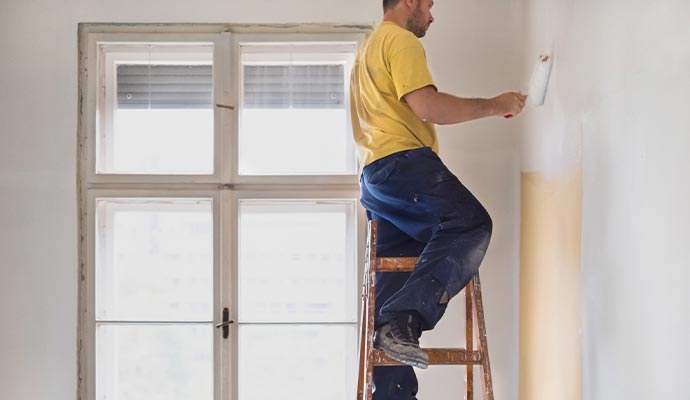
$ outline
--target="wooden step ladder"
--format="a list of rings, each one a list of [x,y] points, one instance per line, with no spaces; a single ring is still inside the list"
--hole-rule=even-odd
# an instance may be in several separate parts
[[[374,220],[368,223],[368,234],[366,250],[364,284],[362,298],[362,311],[359,358],[359,370],[357,400],[372,400],[373,393],[373,370],[375,366],[395,366],[404,364],[394,360],[373,347],[375,300],[375,272],[412,272],[417,262],[417,257],[376,257],[377,224]],[[466,348],[422,348],[429,356],[429,365],[466,365],[465,400],[472,400],[474,391],[473,366],[480,365],[482,374],[483,400],[494,400],[482,300],[479,273],[465,286],[466,308]],[[476,335],[479,341],[476,351],[473,339]]]

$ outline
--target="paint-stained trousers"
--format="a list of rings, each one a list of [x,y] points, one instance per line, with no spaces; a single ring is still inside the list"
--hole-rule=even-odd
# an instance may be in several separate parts
[[[375,327],[382,326],[397,312],[416,312],[421,319],[423,331],[433,329],[445,312],[449,299],[458,294],[476,273],[488,247],[492,230],[492,221],[486,210],[479,202],[445,166],[436,154],[428,147],[394,153],[372,163],[363,168],[361,179],[361,202],[367,211],[367,218],[378,222],[377,255],[383,257],[413,256],[420,258],[412,273],[376,273]],[[415,400],[418,386],[412,366],[396,367],[375,367],[374,372],[374,400]]]

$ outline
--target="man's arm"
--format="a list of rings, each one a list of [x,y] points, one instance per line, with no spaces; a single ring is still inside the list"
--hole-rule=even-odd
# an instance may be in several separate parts
[[[487,99],[460,98],[446,93],[439,92],[432,86],[427,86],[404,95],[403,100],[408,103],[416,115],[423,121],[441,125],[460,123],[491,116],[502,116],[506,115],[517,116],[524,108],[526,96],[515,92],[508,92],[493,98]]]

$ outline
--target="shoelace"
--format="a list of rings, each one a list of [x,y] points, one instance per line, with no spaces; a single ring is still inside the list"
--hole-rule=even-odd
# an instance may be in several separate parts
[[[421,323],[420,321],[410,316],[408,321],[408,327],[410,330],[410,335],[413,339],[414,337],[414,342],[418,344],[418,339],[421,335],[422,332]]]
[[[404,342],[412,343],[418,346],[418,335],[416,333],[419,328],[419,325],[410,314],[407,318],[407,321],[401,321],[397,318],[393,318],[391,321],[391,332],[393,336]]]

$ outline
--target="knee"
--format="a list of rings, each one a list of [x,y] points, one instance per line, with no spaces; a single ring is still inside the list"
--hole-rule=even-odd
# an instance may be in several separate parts
[[[477,202],[475,210],[472,217],[472,225],[475,227],[485,231],[488,235],[489,238],[493,231],[493,221],[490,215],[483,205],[482,205]]]
[[[480,204],[478,208],[469,212],[455,212],[441,218],[440,223],[437,227],[437,229],[449,231],[455,231],[462,233],[468,230],[477,230],[479,229],[485,231],[488,235],[489,238],[493,231],[493,223],[492,219],[484,207],[483,208]]]
[[[488,236],[490,237],[492,233],[493,229],[493,222],[491,217],[485,209],[484,210],[482,221],[482,227],[488,232]]]
[[[484,209],[477,231],[478,247],[484,251],[487,249],[491,240],[493,229],[493,223],[492,219],[488,213]]]

